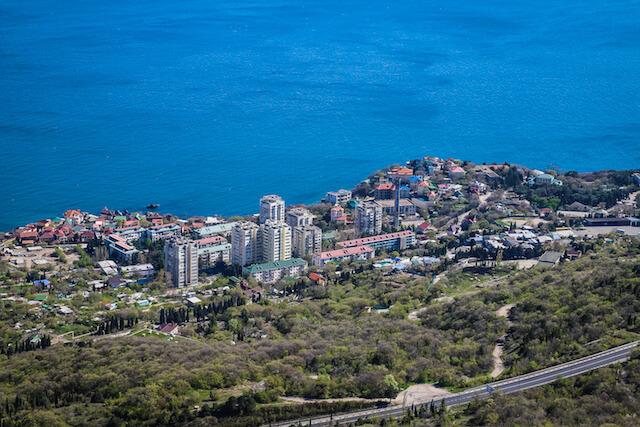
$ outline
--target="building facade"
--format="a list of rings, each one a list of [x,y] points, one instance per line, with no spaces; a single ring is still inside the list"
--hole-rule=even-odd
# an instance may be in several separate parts
[[[342,248],[348,248],[366,245],[371,247],[376,250],[382,249],[386,251],[393,251],[407,249],[415,244],[415,233],[407,230],[408,231],[397,232],[350,240],[336,243],[336,246]]]
[[[254,278],[258,281],[264,283],[274,283],[283,278],[288,277],[299,278],[309,264],[306,261],[298,258],[293,258],[288,260],[271,262],[263,264],[256,264],[243,268],[243,274]]]
[[[373,258],[375,255],[375,250],[369,246],[358,246],[349,248],[335,250],[331,251],[321,252],[313,255],[312,260],[314,266],[321,267],[330,262],[339,262],[346,259],[353,260],[365,260]]]
[[[168,239],[181,236],[182,232],[182,228],[180,225],[173,223],[163,224],[152,226],[147,229],[147,237],[153,242],[162,239]]]
[[[198,246],[199,267],[201,270],[214,267],[217,262],[229,262],[231,251],[231,244],[228,243],[226,239],[220,236],[214,236],[206,239],[197,240]]]
[[[357,205],[355,211],[355,228],[362,233],[375,234],[380,234],[382,227],[382,208],[374,202],[365,202]]]
[[[352,192],[348,190],[341,189],[335,192],[328,192],[325,197],[325,202],[332,204],[342,204],[348,202],[352,197]]]
[[[260,203],[260,224],[264,224],[268,220],[273,220],[279,222],[285,222],[285,203],[283,199],[276,195],[266,195],[261,198]]]
[[[294,228],[293,235],[293,252],[294,256],[300,258],[306,255],[321,252],[322,248],[322,232],[320,228],[312,225],[305,225]]]
[[[313,225],[314,216],[307,209],[299,207],[295,208],[291,209],[287,212],[287,217],[286,222],[292,230],[296,227],[302,226]]]
[[[164,250],[165,258],[165,270],[170,273],[173,286],[179,288],[191,285],[197,285],[198,281],[198,244],[194,241],[187,238],[180,237],[171,239],[165,242]]]
[[[256,261],[270,262],[287,260],[291,258],[292,244],[292,236],[291,229],[287,224],[273,220],[267,220],[260,226],[261,248],[262,246],[261,257]]]
[[[231,233],[232,238],[231,245],[232,256],[231,258],[232,264],[244,266],[259,261],[261,245],[259,240],[260,228],[257,224],[246,221],[239,221],[233,226]]]

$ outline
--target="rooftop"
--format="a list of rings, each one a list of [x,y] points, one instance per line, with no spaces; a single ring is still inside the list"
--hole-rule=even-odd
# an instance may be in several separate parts
[[[319,253],[314,255],[322,259],[328,259],[359,254],[366,253],[371,253],[375,250],[369,246],[356,246],[354,247],[324,252]]]
[[[281,261],[277,261],[268,263],[258,264],[253,264],[248,267],[244,267],[243,269],[250,273],[252,273],[290,267],[297,266],[307,266],[308,264],[305,260],[298,258],[292,258],[292,259]]]

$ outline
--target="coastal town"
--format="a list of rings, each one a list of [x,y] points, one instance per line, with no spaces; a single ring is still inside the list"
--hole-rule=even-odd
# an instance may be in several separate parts
[[[129,417],[169,425],[199,418],[236,425],[239,416],[245,425],[379,406],[421,403],[493,380],[501,380],[637,339],[636,295],[640,290],[633,278],[640,234],[639,210],[640,170],[579,173],[551,167],[543,172],[512,164],[480,165],[458,160],[426,157],[374,172],[351,190],[328,191],[320,204],[290,206],[274,193],[257,199],[256,214],[224,218],[216,215],[185,218],[154,211],[130,212],[105,208],[97,214],[70,209],[58,217],[38,220],[3,234],[0,248],[0,359],[7,364],[36,356],[40,368],[55,365],[63,382],[73,362],[60,369],[55,355],[69,355],[81,362],[86,354],[101,354],[81,382],[60,387],[34,383],[24,394],[4,398],[3,415],[28,414],[28,409],[56,405],[55,416],[75,424],[118,422]],[[164,373],[179,412],[157,403],[150,412],[120,416],[121,411],[138,410],[138,390],[151,391],[130,384]],[[602,310],[603,292],[619,315],[605,317],[612,326],[586,321]],[[565,292],[581,294],[572,310],[557,310],[550,300],[566,300]],[[554,338],[569,325],[583,331],[570,340]],[[128,386],[111,380],[87,387],[87,381],[104,377],[126,379]],[[557,349],[550,359],[546,345]],[[601,273],[591,274],[593,263]]]
[[[435,275],[458,268],[481,273],[499,265],[513,269],[548,268],[579,258],[588,242],[610,232],[637,238],[640,234],[637,199],[640,182],[640,173],[631,171],[625,179],[627,186],[604,185],[605,198],[589,205],[578,201],[563,204],[559,198],[539,196],[533,191],[528,198],[513,191],[516,186],[542,193],[564,187],[563,179],[576,180],[577,173],[542,172],[508,164],[478,165],[457,160],[426,157],[379,171],[362,181],[354,190],[328,191],[321,204],[288,206],[278,195],[266,195],[259,200],[259,214],[224,219],[218,216],[182,218],[150,211],[145,213],[103,209],[98,215],[71,208],[59,217],[39,220],[5,233],[1,244],[3,277],[0,292],[4,306],[21,305],[27,307],[23,319],[17,320],[2,342],[2,352],[10,352],[27,342],[38,343],[46,336],[54,344],[116,331],[103,326],[118,313],[118,319],[126,318],[131,333],[137,333],[143,327],[134,327],[141,318],[146,329],[177,335],[196,337],[205,333],[202,325],[193,326],[183,318],[168,321],[158,317],[159,310],[184,308],[199,314],[203,307],[217,307],[223,300],[237,306],[267,299],[291,301],[302,296],[298,289],[328,284],[346,264],[363,269],[378,269],[389,275]],[[224,321],[215,327],[230,330]],[[128,329],[119,321],[117,331]]]

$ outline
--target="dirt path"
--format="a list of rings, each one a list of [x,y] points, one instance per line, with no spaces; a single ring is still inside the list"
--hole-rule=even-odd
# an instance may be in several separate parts
[[[494,368],[491,373],[491,377],[495,378],[499,376],[505,369],[503,362],[501,358],[504,350],[504,345],[503,343],[506,338],[506,334],[499,337],[503,342],[501,343],[497,343],[492,352]],[[504,317],[508,318],[510,310],[517,304],[511,303],[501,307],[496,311],[496,315],[500,317]],[[507,320],[510,327],[513,323],[511,321]]]

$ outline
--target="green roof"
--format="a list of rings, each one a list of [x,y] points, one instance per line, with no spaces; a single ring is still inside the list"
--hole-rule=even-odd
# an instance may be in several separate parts
[[[265,271],[296,266],[307,266],[308,264],[305,260],[298,258],[292,258],[292,259],[281,261],[277,261],[268,263],[258,264],[253,264],[248,267],[244,267],[243,270],[249,273],[252,273],[261,271]]]
[[[40,294],[36,294],[34,298],[37,301],[43,301],[47,299],[48,298],[48,294],[46,293],[38,293]]]

